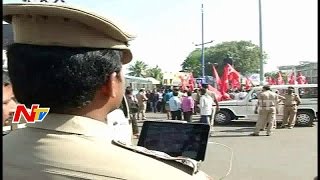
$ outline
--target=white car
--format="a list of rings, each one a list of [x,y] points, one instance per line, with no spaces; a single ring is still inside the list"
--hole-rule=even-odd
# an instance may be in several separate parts
[[[223,101],[219,102],[220,107],[220,111],[216,113],[215,118],[215,122],[218,124],[227,124],[234,120],[240,120],[257,121],[259,115],[254,113],[255,106],[257,105],[257,93],[262,90],[262,86],[258,86],[253,88],[247,95],[244,99],[240,100],[235,100]],[[278,92],[279,95],[284,95],[289,87],[290,86],[294,87],[296,95],[297,93],[301,99],[301,104],[298,106],[298,110],[296,122],[297,125],[306,126],[312,126],[313,122],[317,117],[318,111],[318,84],[300,84],[298,85],[274,85],[270,86],[273,92]],[[277,121],[282,121],[283,115],[283,103],[281,102],[278,108]]]

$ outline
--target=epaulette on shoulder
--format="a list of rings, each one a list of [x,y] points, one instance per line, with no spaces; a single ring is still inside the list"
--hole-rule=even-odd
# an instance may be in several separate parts
[[[184,157],[173,157],[165,153],[157,151],[147,149],[143,147],[139,146],[128,145],[122,142],[113,140],[112,142],[113,144],[131,151],[150,157],[167,162],[172,163],[177,163],[180,165],[182,165],[184,170],[188,171],[189,174],[192,175],[196,174],[199,170],[199,167],[201,162],[196,161],[192,159]]]

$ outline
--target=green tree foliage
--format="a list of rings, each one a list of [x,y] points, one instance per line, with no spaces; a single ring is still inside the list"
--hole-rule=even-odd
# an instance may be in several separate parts
[[[144,77],[146,76],[146,72],[148,67],[148,65],[142,61],[138,61],[140,60],[137,61],[132,65],[129,66],[129,69],[130,73],[129,71],[128,75],[138,77]]]
[[[158,67],[158,64],[156,67],[150,68],[146,70],[146,77],[152,77],[160,81],[161,82],[163,78],[163,73],[161,69],[161,68]]]
[[[191,52],[184,62],[183,62],[181,66],[182,66],[182,70],[190,72],[192,72],[194,77],[197,77],[201,75],[201,49],[196,49],[192,52]]]
[[[235,69],[243,75],[254,73],[258,73],[260,66],[259,67],[260,61],[260,48],[256,45],[249,41],[232,41],[230,42],[223,42],[214,46],[208,47],[210,48],[205,48],[205,63],[206,61],[205,69],[206,75],[212,76],[212,64],[217,63],[218,65],[216,68],[221,77],[223,70],[223,60],[228,56],[226,55],[231,55],[233,60]],[[182,69],[186,71],[193,72],[195,77],[201,75],[201,49],[197,49],[192,52],[189,55],[186,59],[182,64]],[[267,54],[263,53],[264,63],[266,63]]]

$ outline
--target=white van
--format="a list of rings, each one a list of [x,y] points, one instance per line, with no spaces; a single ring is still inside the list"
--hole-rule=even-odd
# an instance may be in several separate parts
[[[254,114],[254,110],[257,103],[257,94],[262,90],[262,86],[258,86],[253,88],[247,95],[244,99],[240,100],[232,100],[219,102],[220,107],[220,111],[216,113],[215,120],[216,124],[227,124],[234,120],[239,120],[258,121],[258,114]],[[318,84],[301,84],[299,85],[274,85],[270,86],[272,91],[275,92],[277,91],[279,95],[285,95],[289,86],[294,87],[296,95],[297,93],[301,99],[301,103],[298,107],[298,110],[296,124],[303,126],[312,126],[313,122],[317,117],[318,111]],[[277,121],[282,121],[283,115],[283,103],[281,102],[278,108],[279,112],[276,117]]]

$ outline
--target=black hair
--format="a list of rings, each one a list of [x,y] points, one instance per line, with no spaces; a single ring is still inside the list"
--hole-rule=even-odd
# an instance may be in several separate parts
[[[192,92],[190,91],[188,91],[187,94],[188,96],[192,96]]]
[[[125,94],[128,95],[132,94],[133,90],[131,87],[127,87],[125,91]]]
[[[206,88],[202,88],[200,91],[202,95],[206,94],[207,90]]]
[[[65,112],[69,110],[82,108],[90,103],[93,99],[98,89],[109,80],[109,76],[116,71],[118,78],[122,67],[121,59],[122,53],[117,50],[90,48],[78,48],[54,46],[41,46],[15,43],[9,46],[7,51],[9,76],[11,80],[14,94],[19,102],[29,107],[33,104],[39,104],[42,106],[51,108],[51,112]]]
[[[265,85],[264,87],[263,85],[263,89],[269,91],[267,90],[271,90],[271,89],[269,85]]]
[[[178,96],[179,94],[179,92],[177,91],[173,91],[173,96]]]
[[[209,84],[203,83],[202,86],[202,88],[208,89],[209,88]]]

